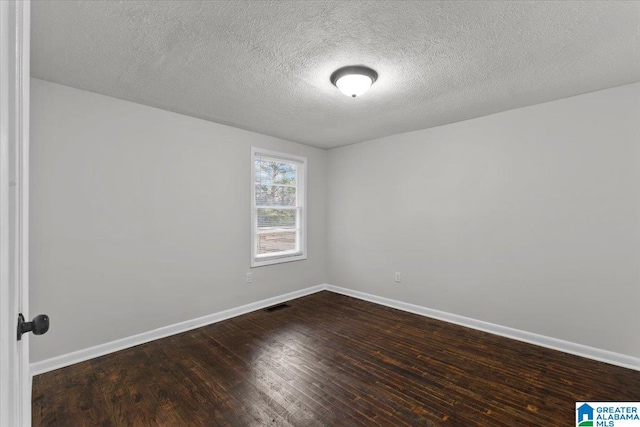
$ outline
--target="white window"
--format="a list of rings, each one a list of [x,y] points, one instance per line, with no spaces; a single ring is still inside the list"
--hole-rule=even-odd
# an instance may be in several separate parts
[[[251,203],[252,210],[251,221],[251,244],[252,248],[251,259],[251,267],[255,267],[298,260],[306,259],[306,158],[287,154],[252,148],[252,180]]]

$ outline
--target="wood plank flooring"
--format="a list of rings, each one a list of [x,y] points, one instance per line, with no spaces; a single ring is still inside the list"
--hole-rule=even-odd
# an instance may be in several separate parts
[[[270,313],[259,311],[37,376],[33,384],[33,426],[43,426],[479,426],[503,427],[526,426],[575,426],[575,401],[640,401],[640,373],[411,314],[325,291],[288,302],[291,307]]]

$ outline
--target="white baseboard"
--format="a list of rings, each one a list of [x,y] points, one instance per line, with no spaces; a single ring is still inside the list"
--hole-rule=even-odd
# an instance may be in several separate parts
[[[408,312],[478,330],[559,351],[627,368],[640,371],[640,359],[630,356],[567,341],[520,330],[428,308],[345,288],[329,285],[325,285],[326,290]]]
[[[301,290],[278,296],[198,318],[182,322],[121,339],[30,364],[31,375],[37,375],[67,366],[128,348],[211,324],[267,307],[321,291],[326,290],[423,316],[432,318],[555,350],[627,368],[640,371],[640,359],[630,356],[571,342],[503,326],[437,310],[328,284],[322,284]]]
[[[77,351],[30,364],[30,371],[32,376],[37,375],[111,353],[187,331],[225,320],[267,307],[318,292],[323,290],[327,287],[323,284],[259,301],[216,313],[178,323],[135,335]]]

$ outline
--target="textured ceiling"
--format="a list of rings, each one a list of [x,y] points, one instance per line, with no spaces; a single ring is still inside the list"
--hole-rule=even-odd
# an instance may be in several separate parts
[[[390,1],[299,2],[277,1],[233,2],[149,1],[37,1],[32,4],[32,74],[38,78],[319,147],[329,148],[403,132],[421,129],[624,84],[640,81],[640,2],[412,2]],[[356,99],[345,97],[328,80],[337,67],[363,63],[377,70],[380,77],[368,93]]]

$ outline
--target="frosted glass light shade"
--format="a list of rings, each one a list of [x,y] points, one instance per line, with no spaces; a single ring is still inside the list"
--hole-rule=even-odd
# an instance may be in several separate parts
[[[348,96],[354,97],[359,96],[365,93],[371,86],[373,82],[369,76],[358,74],[350,74],[339,78],[335,84],[341,92]]]
[[[365,93],[377,79],[377,72],[370,68],[362,66],[347,66],[337,70],[331,75],[330,80],[341,92],[348,96],[353,97],[359,96]]]

